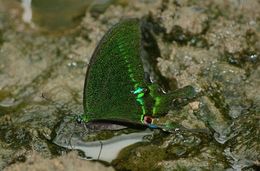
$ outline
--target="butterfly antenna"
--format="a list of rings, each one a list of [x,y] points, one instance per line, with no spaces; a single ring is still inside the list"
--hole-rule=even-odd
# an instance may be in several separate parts
[[[98,157],[98,161],[100,158],[100,156],[103,148],[103,144],[102,141],[99,141],[101,146]]]

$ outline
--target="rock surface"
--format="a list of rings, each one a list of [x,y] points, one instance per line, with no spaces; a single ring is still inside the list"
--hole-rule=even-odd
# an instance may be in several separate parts
[[[158,57],[158,67],[163,76],[169,80],[173,88],[193,85],[202,94],[196,100],[180,109],[170,111],[166,116],[158,119],[158,123],[170,122],[178,128],[187,128],[170,134],[156,131],[150,141],[138,143],[124,149],[111,164],[116,170],[233,170],[257,170],[260,166],[260,133],[259,129],[260,121],[259,66],[260,38],[260,2],[256,0],[241,1],[237,0],[180,1],[166,0],[158,0],[145,1],[141,0],[117,1],[96,13],[88,9],[78,26],[58,33],[53,30],[43,31],[39,28],[33,28],[22,20],[22,10],[20,1],[12,0],[8,1],[0,0],[0,170],[7,167],[7,170],[18,170],[35,168],[40,170],[47,166],[51,169],[59,168],[80,170],[85,166],[106,168],[100,164],[79,160],[75,154],[63,157],[58,157],[69,151],[51,143],[65,117],[83,113],[82,104],[82,94],[85,72],[92,54],[98,42],[109,28],[123,18],[131,17],[146,18],[150,23],[161,53]],[[36,151],[42,157],[31,155],[32,151]],[[73,129],[68,134],[74,134]]]

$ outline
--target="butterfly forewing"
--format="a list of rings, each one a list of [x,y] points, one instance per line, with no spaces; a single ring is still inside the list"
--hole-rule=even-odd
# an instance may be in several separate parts
[[[142,62],[140,57],[141,49],[141,33],[139,20],[135,19],[127,19],[119,23],[110,29],[100,42],[93,55],[90,62],[90,65],[87,70],[84,88],[84,99],[83,101],[85,114],[89,115],[90,120],[103,119],[122,119],[132,121],[139,121],[142,114],[142,110],[140,104],[137,103],[135,94],[132,92],[138,87],[144,87],[144,74]]]

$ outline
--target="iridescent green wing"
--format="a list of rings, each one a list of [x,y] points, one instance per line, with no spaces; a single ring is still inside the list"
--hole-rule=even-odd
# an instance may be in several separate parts
[[[84,111],[90,121],[93,120],[103,119],[128,120],[134,122],[140,121],[140,118],[144,111],[141,105],[141,100],[142,92],[138,92],[144,85],[144,74],[142,62],[140,57],[141,49],[141,32],[139,19],[128,19],[122,21],[110,29],[100,42],[93,55],[90,62],[90,65],[87,70],[84,88],[84,98],[83,102],[84,106]],[[140,98],[136,98],[139,94]]]

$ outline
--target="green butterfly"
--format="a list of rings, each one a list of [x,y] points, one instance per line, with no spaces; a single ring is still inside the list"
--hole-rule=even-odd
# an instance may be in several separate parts
[[[121,21],[109,30],[102,39],[92,55],[89,66],[86,73],[83,98],[84,114],[76,118],[79,122],[83,122],[87,124],[96,123],[109,123],[127,126],[137,128],[141,127],[160,128],[160,126],[153,124],[153,119],[165,115],[170,109],[174,109],[173,103],[174,99],[191,99],[196,96],[196,92],[192,86],[187,86],[172,92],[165,92],[162,83],[163,79],[153,65],[155,58],[151,59],[144,52],[147,45],[144,41],[148,39],[151,35],[145,26],[144,22],[138,19],[126,19]]]

